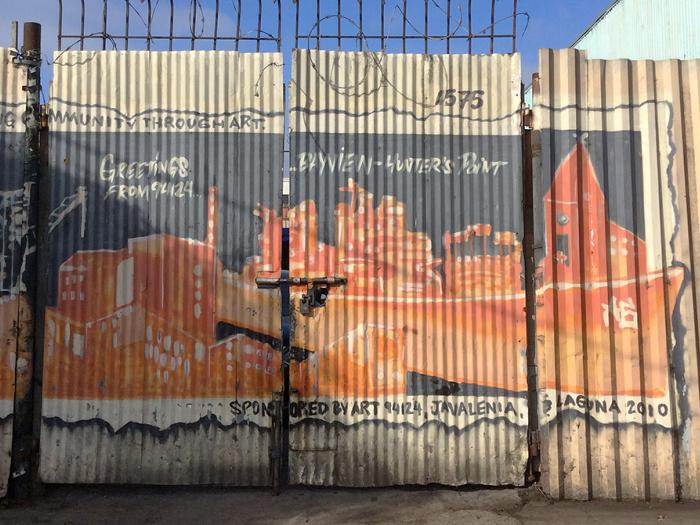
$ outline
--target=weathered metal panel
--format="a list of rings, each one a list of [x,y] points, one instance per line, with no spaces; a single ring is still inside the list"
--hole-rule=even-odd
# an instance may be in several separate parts
[[[700,61],[590,61],[582,51],[540,51],[540,81],[535,91],[535,117],[542,150],[536,166],[537,236],[540,244],[537,299],[537,326],[541,431],[543,448],[542,477],[546,491],[557,498],[700,498],[698,455],[700,422],[698,379],[697,252],[693,239],[699,230],[696,151],[700,145]]]
[[[674,59],[700,59],[700,33],[697,28],[700,23],[700,3],[696,0],[617,0],[570,46],[586,51],[591,59],[647,59],[651,60]]]
[[[207,484],[265,485],[269,483],[270,401],[279,380],[279,355],[270,344],[279,329],[279,301],[273,292],[257,292],[253,279],[263,263],[261,210],[272,207],[280,194],[284,119],[281,55],[274,53],[198,52],[68,52],[55,54],[54,78],[49,105],[51,192],[49,283],[46,314],[40,474],[44,482]]]
[[[326,306],[311,317],[300,315],[300,293],[294,294],[295,326],[293,345],[309,352],[309,358],[292,366],[293,402],[290,463],[292,483],[362,486],[401,484],[523,484],[527,457],[526,324],[521,242],[523,233],[521,201],[520,64],[519,55],[426,55],[298,51],[294,53],[290,94],[291,150],[290,269],[293,275],[347,277],[348,285],[331,291]]]
[[[23,166],[24,124],[22,117],[24,110],[25,96],[22,89],[25,78],[24,69],[13,64],[10,49],[0,48],[0,497],[5,495],[9,476],[12,439],[12,420],[16,366],[22,364],[16,362],[17,330],[20,307],[26,300],[22,269],[22,243],[31,237],[26,230],[27,213],[23,180]]]

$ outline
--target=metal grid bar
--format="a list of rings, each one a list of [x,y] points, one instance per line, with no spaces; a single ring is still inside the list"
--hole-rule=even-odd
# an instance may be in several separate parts
[[[83,51],[88,43],[94,42],[100,50],[111,48],[128,50],[138,42],[143,48],[150,50],[155,42],[168,42],[167,50],[172,51],[175,44],[189,42],[189,49],[194,50],[198,42],[209,44],[214,51],[224,42],[233,43],[238,51],[242,42],[254,43],[254,49],[260,52],[263,42],[281,51],[282,19],[283,4],[288,0],[262,0],[254,1],[231,0],[230,5],[220,0],[180,0],[135,2],[131,0],[123,0],[123,14],[116,15],[114,9],[108,9],[108,0],[58,0],[58,27],[57,42],[59,50],[77,48]],[[99,22],[92,27],[86,27],[86,19],[91,20],[97,14]],[[141,22],[142,30],[135,33],[132,24]],[[189,11],[184,19],[177,15],[183,8]],[[224,20],[229,20],[229,32],[224,31]],[[168,27],[159,33],[157,29],[160,25]],[[271,30],[264,26],[270,23],[275,25]],[[111,8],[117,6],[117,2],[111,2]],[[79,19],[79,27],[74,23]]]
[[[493,0],[424,0],[420,2],[373,0],[356,0],[343,3],[339,0],[329,5],[317,0],[295,0],[295,47],[319,48],[332,42],[337,50],[354,41],[358,50],[378,49],[386,52],[388,43],[402,41],[401,52],[410,51],[407,44],[422,42],[417,48],[414,44],[411,50],[425,53],[446,52],[508,53],[516,51],[518,22],[521,17],[527,17],[526,13],[518,11],[517,0],[509,2],[497,2]],[[394,25],[398,14],[402,25]],[[453,44],[458,42],[462,44],[453,49]]]
[[[225,41],[241,51],[241,43],[249,43],[245,50],[261,51],[263,45],[282,51],[282,25],[294,17],[294,47],[314,47],[318,49],[330,42],[339,49],[353,41],[359,50],[378,49],[385,51],[391,43],[401,42],[400,51],[437,52],[516,52],[518,19],[526,14],[518,11],[518,0],[424,0],[420,2],[373,0],[353,0],[330,2],[318,0],[229,0],[180,0],[135,2],[131,0],[123,0],[123,8],[115,1],[108,10],[108,0],[58,0],[58,49],[77,47],[83,50],[88,42],[103,50],[111,47],[129,49],[137,45],[148,50],[157,42],[168,42],[167,49],[172,51],[176,44],[178,49],[210,46],[216,51]],[[91,28],[86,26],[86,20],[100,20]],[[134,24],[144,26],[135,32]]]

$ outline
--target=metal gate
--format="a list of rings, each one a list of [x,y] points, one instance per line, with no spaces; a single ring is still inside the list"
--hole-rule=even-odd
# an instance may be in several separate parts
[[[371,0],[230,2],[179,1],[146,3],[80,2],[79,17],[68,18],[70,0],[59,1],[59,31],[52,89],[44,114],[51,144],[45,173],[38,170],[38,48],[29,46],[15,57],[28,74],[23,97],[8,52],[0,65],[0,143],[1,191],[0,492],[4,491],[12,442],[12,482],[31,479],[32,442],[41,441],[39,476],[46,482],[272,485],[509,484],[541,481],[548,494],[574,498],[697,498],[700,477],[695,439],[698,430],[697,283],[693,234],[698,228],[693,125],[700,103],[697,62],[589,61],[578,51],[541,52],[542,81],[534,80],[535,119],[521,105],[520,60],[515,50],[517,2],[473,2]],[[15,118],[24,99],[28,120]],[[18,155],[20,131],[25,131],[24,152]],[[27,330],[34,312],[39,331]],[[294,26],[293,39],[281,30]]]
[[[28,307],[26,289],[25,256],[30,238],[27,219],[29,192],[24,180],[23,165],[24,160],[23,149],[25,128],[23,118],[25,98],[22,88],[25,82],[23,69],[15,63],[13,50],[0,47],[0,497],[5,495],[10,469],[11,459],[16,372],[23,376],[26,368],[25,356],[21,354],[18,368],[18,338],[27,332],[25,324]]]
[[[40,475],[44,482],[93,482],[368,485],[411,484],[522,484],[527,462],[527,405],[525,299],[522,262],[520,64],[518,55],[470,56],[437,53],[514,51],[517,11],[490,4],[478,17],[449,2],[438,10],[426,3],[353,2],[321,7],[319,2],[259,2],[257,6],[237,2],[231,14],[217,2],[213,14],[193,2],[186,20],[176,4],[139,12],[127,1],[122,15],[109,3],[80,4],[80,18],[67,19],[69,2],[60,2],[59,44],[47,117],[50,134],[49,282],[45,306]],[[296,50],[289,59],[289,171],[283,172],[284,91],[283,18],[295,19],[294,47],[356,46],[359,53]],[[98,32],[84,26],[96,12],[102,17]],[[148,51],[109,51],[137,46]]]
[[[269,264],[265,243],[258,237],[259,223],[275,205],[281,190],[283,109],[281,59],[278,53],[190,52],[163,53],[70,51],[56,54],[49,112],[51,178],[49,284],[46,310],[43,383],[41,477],[44,482],[203,483],[258,485],[271,484],[269,460],[272,392],[279,390],[280,355],[273,349],[278,333],[279,298],[255,288],[254,277]]]
[[[295,393],[292,408],[290,471],[292,482],[335,485],[450,484],[523,484],[527,457],[526,323],[522,241],[523,229],[521,166],[520,60],[518,55],[491,56],[354,53],[297,50],[293,58],[291,90],[291,205],[289,211],[290,273],[312,279],[330,275],[347,281],[344,286],[328,289],[325,308],[308,307],[315,294],[313,285],[306,292],[306,300],[294,295],[294,345],[306,352],[292,367],[291,384]]]

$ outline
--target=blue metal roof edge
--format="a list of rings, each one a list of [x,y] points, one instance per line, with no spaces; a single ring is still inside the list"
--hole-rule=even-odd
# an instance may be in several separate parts
[[[569,47],[572,48],[576,46],[587,34],[591,32],[594,27],[600,22],[619,4],[624,0],[613,0],[608,7],[604,9],[602,13],[597,17],[595,21],[590,24],[574,41]]]

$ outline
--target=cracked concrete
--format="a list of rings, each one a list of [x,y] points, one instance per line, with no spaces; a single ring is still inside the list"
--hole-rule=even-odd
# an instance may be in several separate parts
[[[426,524],[439,523],[472,523],[502,525],[525,523],[564,523],[568,525],[608,523],[641,525],[647,523],[699,523],[700,503],[580,502],[555,502],[543,496],[536,488],[525,489],[455,490],[442,488],[412,489],[331,489],[293,488],[276,497],[264,489],[152,487],[62,486],[48,488],[44,496],[28,503],[7,504],[0,511],[0,523],[19,524],[178,524],[203,522],[209,524],[237,523],[256,524],[371,524],[394,523]]]

